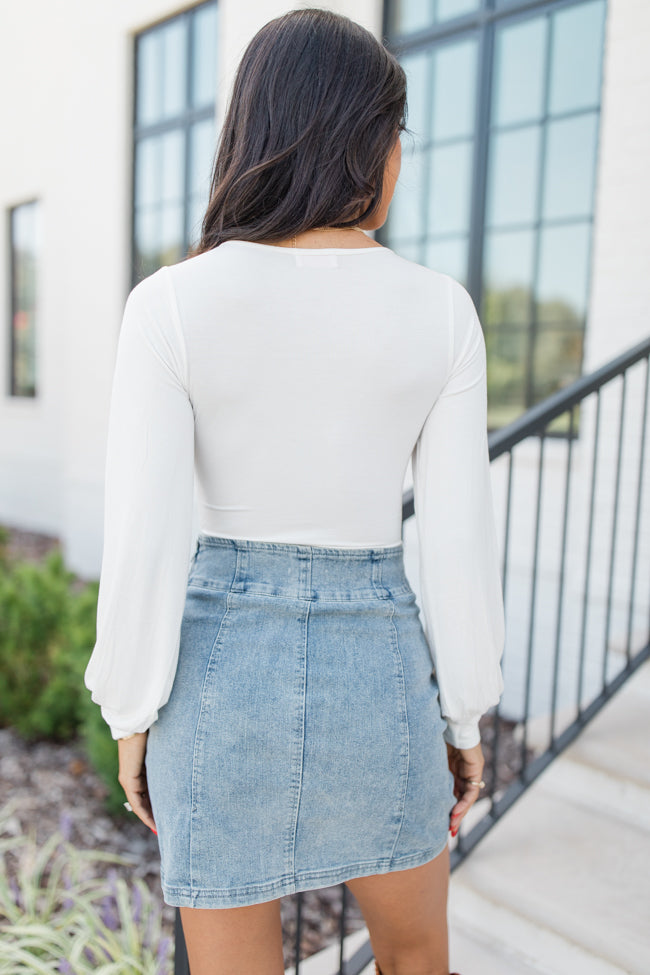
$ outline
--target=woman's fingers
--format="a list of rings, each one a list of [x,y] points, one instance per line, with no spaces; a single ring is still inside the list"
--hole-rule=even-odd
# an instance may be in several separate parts
[[[467,784],[466,788],[456,805],[452,808],[450,816],[450,827],[453,837],[457,833],[460,822],[469,810],[479,796],[480,790],[479,786]]]
[[[480,743],[470,749],[459,749],[447,744],[449,767],[454,776],[454,783],[453,792],[457,802],[452,809],[450,815],[450,829],[452,836],[456,836],[461,821],[479,796],[480,792],[484,760]]]
[[[118,781],[124,790],[132,811],[151,829],[156,832],[155,823],[147,785],[145,759],[147,736],[146,732],[124,739],[118,739],[119,765]]]
[[[127,799],[131,806],[133,812],[151,829],[156,833],[156,828],[146,782],[141,776],[121,779],[120,777],[120,783],[125,792]]]

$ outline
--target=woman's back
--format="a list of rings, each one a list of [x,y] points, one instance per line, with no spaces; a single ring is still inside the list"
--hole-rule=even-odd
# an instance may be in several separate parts
[[[179,380],[186,388],[195,416],[195,454],[203,531],[232,537],[351,546],[396,544],[401,538],[401,504],[405,472],[423,423],[450,373],[454,352],[463,346],[472,320],[455,312],[451,301],[462,302],[462,288],[449,277],[405,260],[386,247],[296,249],[236,240],[158,273],[139,286],[161,305],[154,327],[160,330],[161,355],[173,350]]]

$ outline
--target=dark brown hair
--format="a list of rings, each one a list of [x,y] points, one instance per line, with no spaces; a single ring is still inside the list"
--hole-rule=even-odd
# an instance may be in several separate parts
[[[348,18],[326,9],[296,9],[265,24],[251,40],[239,64],[213,164],[209,202],[202,224],[200,240],[189,256],[207,251],[230,239],[281,241],[316,226],[349,227],[374,213],[380,205],[385,164],[399,132],[406,129],[406,74],[396,59],[369,31]]]

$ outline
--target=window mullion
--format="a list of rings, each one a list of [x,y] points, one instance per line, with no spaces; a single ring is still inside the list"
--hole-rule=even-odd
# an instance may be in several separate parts
[[[532,279],[530,293],[530,329],[527,346],[525,403],[526,408],[533,406],[536,401],[534,394],[535,361],[535,350],[537,343],[538,321],[538,286],[541,246],[543,193],[549,110],[550,70],[553,41],[553,19],[549,12],[547,17],[546,50],[544,65],[545,76],[544,80],[543,113],[540,123],[541,128],[539,146],[538,181],[535,210],[535,221],[536,229],[533,245],[533,256]]]
[[[484,29],[480,31],[479,40],[477,83],[475,138],[470,227],[468,270],[468,290],[480,312],[483,288],[483,261],[487,175],[487,162],[490,121],[494,42],[494,27],[492,23],[486,23]]]
[[[184,174],[183,197],[184,204],[183,223],[183,248],[186,252],[189,246],[190,198],[191,130],[191,123],[189,117],[192,110],[192,69],[194,62],[194,33],[192,21],[188,12],[187,16],[187,30],[186,34],[187,42],[186,75],[186,110],[183,124],[184,134]]]

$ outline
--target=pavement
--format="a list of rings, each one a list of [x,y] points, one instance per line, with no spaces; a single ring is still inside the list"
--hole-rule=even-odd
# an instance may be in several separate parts
[[[450,969],[463,975],[650,975],[650,660],[631,677],[569,747],[542,774],[453,873],[449,892]],[[338,943],[300,964],[301,975],[334,975],[338,968]],[[364,928],[347,938],[344,955],[349,958],[368,936]],[[362,975],[374,975],[374,965],[367,966]]]

